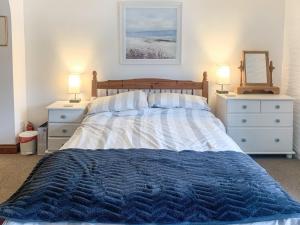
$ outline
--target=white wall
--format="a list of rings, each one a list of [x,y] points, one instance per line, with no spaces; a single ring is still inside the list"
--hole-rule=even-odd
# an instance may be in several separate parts
[[[0,3],[0,14],[8,17],[9,38],[8,47],[0,47],[0,106],[0,144],[15,144],[17,140],[16,138],[23,129],[24,123],[27,119],[27,107],[26,84],[25,52],[24,21],[24,17],[23,0],[2,0]]]
[[[14,115],[15,131],[16,137],[24,129],[24,125],[27,119],[27,107],[26,84],[26,76],[25,53],[25,44],[24,21],[24,15],[23,0],[9,0],[10,4],[12,22],[12,41],[13,63],[13,84],[14,90],[13,88],[14,94]]]
[[[85,97],[89,97],[90,91],[91,70],[97,70],[103,79],[126,79],[136,77],[160,77],[178,79],[202,80],[202,71],[207,70],[210,75],[209,79],[213,84],[216,65],[225,63],[231,65],[233,86],[237,86],[239,79],[239,71],[236,69],[239,65],[242,50],[268,50],[277,68],[274,75],[274,82],[279,85],[282,62],[284,13],[284,0],[183,0],[183,35],[182,64],[173,66],[132,66],[119,64],[118,0],[27,0],[24,3],[25,17],[26,57],[28,118],[39,125],[47,119],[47,113],[44,107],[53,101],[60,99],[68,99],[67,88],[67,77],[70,72],[82,71],[84,75],[83,84]],[[214,87],[212,87],[210,102],[214,103]]]
[[[0,15],[7,16],[8,18],[9,38],[8,47],[0,47],[0,144],[14,144],[15,142],[14,112],[13,77],[12,55],[11,18],[10,13],[9,4],[8,0],[0,0]]]
[[[294,147],[298,154],[298,157],[300,157],[300,75],[300,16],[299,12],[300,6],[300,0],[286,0],[285,26],[284,57],[282,83],[283,91],[287,94],[291,95],[295,98],[294,117]]]

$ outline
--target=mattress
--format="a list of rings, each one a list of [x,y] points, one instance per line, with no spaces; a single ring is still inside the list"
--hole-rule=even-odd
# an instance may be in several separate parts
[[[153,149],[167,149],[176,151],[191,150],[204,152],[209,151],[217,152],[226,151],[243,152],[238,146],[230,137],[226,135],[223,124],[210,112],[201,110],[181,109],[149,109],[142,111],[130,111],[119,113],[101,113],[89,116],[85,118],[81,125],[67,143],[60,150],[73,148],[94,150],[101,149],[136,149],[140,148]],[[254,225],[275,225],[279,224],[290,225],[300,224],[300,219],[292,218],[291,219],[277,220],[262,222],[248,223],[247,225],[253,224]],[[13,221],[5,221],[5,225],[16,225],[25,224]],[[84,224],[94,225],[99,223],[73,223],[71,224],[86,225]],[[41,225],[50,223],[25,223],[28,225]],[[57,225],[64,225],[68,223],[54,223]]]

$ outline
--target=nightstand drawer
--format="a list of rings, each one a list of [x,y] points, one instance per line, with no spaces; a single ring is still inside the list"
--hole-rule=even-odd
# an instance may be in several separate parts
[[[50,138],[49,136],[48,141],[48,149],[51,150],[58,150],[70,139],[68,138]]]
[[[275,112],[284,113],[284,112],[288,113],[292,113],[293,111],[293,102],[291,101],[262,101],[261,104],[261,111],[264,112]]]
[[[282,152],[286,152],[293,153],[292,147],[293,137],[293,128],[229,128],[228,133],[233,139],[241,148],[241,149],[247,153],[254,154],[269,154]]]
[[[228,114],[228,126],[243,127],[284,127],[293,126],[293,114],[291,113],[278,113],[274,114],[270,113],[269,115],[268,113],[262,114],[264,113],[258,114],[255,113],[251,114]]]
[[[54,137],[68,137],[72,136],[75,131],[80,125],[81,124],[76,124],[58,123],[49,123],[48,134],[49,136]]]
[[[253,101],[235,100],[230,100],[232,101],[228,101],[228,113],[259,113],[260,111],[260,101],[252,100]]]
[[[68,122],[75,123],[80,123],[82,120],[84,116],[85,112],[85,110],[62,110],[56,109],[54,110],[49,110],[49,122],[60,123],[70,123]]]

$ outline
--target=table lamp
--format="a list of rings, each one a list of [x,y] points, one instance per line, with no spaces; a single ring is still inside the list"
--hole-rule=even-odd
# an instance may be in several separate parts
[[[221,85],[221,90],[220,90],[215,91],[219,94],[228,94],[228,91],[224,90],[224,85],[229,85],[230,83],[230,67],[228,66],[222,66],[218,68],[217,73],[217,84],[220,85]]]
[[[71,94],[75,94],[75,98],[68,101],[71,103],[77,103],[82,102],[80,101],[82,100],[77,98],[77,94],[80,94],[80,75],[78,74],[73,74],[69,75],[69,93]]]

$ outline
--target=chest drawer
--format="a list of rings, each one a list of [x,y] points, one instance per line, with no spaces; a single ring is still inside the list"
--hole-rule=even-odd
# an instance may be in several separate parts
[[[56,109],[54,110],[49,110],[49,119],[48,117],[50,124],[51,122],[58,123],[80,123],[82,120],[84,116],[85,112],[85,110],[62,110]]]
[[[271,128],[229,128],[228,133],[233,139],[241,148],[241,149],[247,153],[254,154],[261,154],[265,153],[269,154],[276,153],[293,153],[292,147],[293,137],[293,128],[275,128],[277,129]]]
[[[69,139],[70,138],[62,138],[56,137],[58,138],[48,138],[48,150],[53,151],[59,150]]]
[[[48,134],[49,136],[54,137],[68,137],[72,136],[75,131],[79,126],[79,124],[74,124],[56,123],[49,123]]]
[[[293,126],[293,114],[291,113],[267,113],[255,114],[257,113],[248,114],[244,113],[246,114],[228,114],[228,126],[245,127],[284,127]]]
[[[228,102],[228,113],[259,113],[260,111],[260,101],[254,100],[247,101],[243,100],[231,100],[229,101]]]
[[[293,102],[291,101],[261,101],[261,111],[264,112],[268,113],[270,112],[289,113],[293,112]]]

